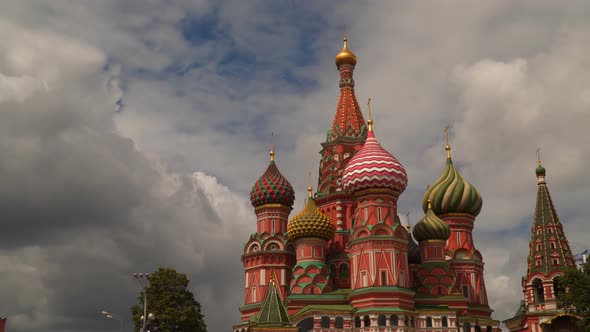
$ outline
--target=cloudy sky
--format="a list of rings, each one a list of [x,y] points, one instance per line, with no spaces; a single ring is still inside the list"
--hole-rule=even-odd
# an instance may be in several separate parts
[[[255,217],[247,197],[251,186],[266,167],[271,131],[275,130],[278,165],[303,198],[309,169],[317,176],[320,145],[332,121],[338,92],[338,75],[333,60],[345,31],[359,60],[356,70],[357,96],[362,105],[371,96],[378,140],[406,166],[410,184],[400,201],[400,211],[410,211],[413,223],[421,217],[420,200],[426,185],[437,179],[444,165],[444,127],[450,124],[454,159],[465,177],[480,190],[485,203],[476,223],[475,242],[484,255],[488,292],[496,320],[508,318],[518,304],[536,192],[536,148],[541,147],[549,187],[575,254],[590,246],[588,225],[590,181],[586,168],[590,163],[590,3],[583,1],[416,2],[286,1],[110,0],[0,1],[0,316],[8,316],[10,332],[55,331],[112,331],[116,323],[99,316],[104,309],[127,317],[140,289],[130,275],[166,266],[187,274],[198,300],[202,303],[210,331],[227,331],[239,318],[238,306],[243,302],[242,245],[255,228]],[[295,202],[295,212],[303,206],[301,198]]]

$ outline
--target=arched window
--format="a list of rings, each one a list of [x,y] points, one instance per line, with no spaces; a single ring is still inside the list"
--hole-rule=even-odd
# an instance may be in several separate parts
[[[409,326],[409,317],[407,316],[405,316],[404,321],[404,326],[407,326],[405,327]]]
[[[380,314],[378,317],[378,326],[386,326],[386,316],[384,314]]]
[[[335,318],[335,322],[334,327],[337,328],[343,328],[344,322],[343,317],[341,317],[339,316]]]
[[[544,302],[544,290],[541,279],[535,279],[532,284],[533,288],[534,295],[534,299],[535,303],[540,303]]]
[[[321,327],[324,328],[329,328],[330,326],[330,318],[328,316],[325,316],[321,317]]]
[[[370,319],[368,315],[365,315],[363,319],[364,325],[364,327],[369,327],[370,325]]]
[[[553,265],[558,265],[559,264],[559,260],[554,258],[552,261]]]
[[[448,327],[448,318],[445,316],[443,316],[441,320],[442,327]]]
[[[550,248],[553,249],[555,249],[555,243],[551,242],[550,244]]]
[[[470,323],[466,322],[463,325],[463,330],[467,332],[470,332],[471,331],[471,327]]]
[[[426,317],[426,327],[432,327],[433,325],[432,317]]]
[[[309,332],[313,330],[314,325],[314,321],[313,317],[308,317],[297,324],[298,327],[300,332]]]
[[[354,322],[355,320],[355,327],[360,328],[361,326],[361,318],[358,316],[356,316]]]
[[[414,317],[411,317],[410,319],[410,323],[411,327],[415,327],[415,321]]]
[[[489,324],[486,328],[486,332],[492,332],[492,326],[490,325]]]
[[[399,324],[399,320],[397,315],[394,314],[390,316],[390,326],[398,326]]]
[[[475,332],[481,332],[481,327],[478,325],[476,325],[475,328]]]

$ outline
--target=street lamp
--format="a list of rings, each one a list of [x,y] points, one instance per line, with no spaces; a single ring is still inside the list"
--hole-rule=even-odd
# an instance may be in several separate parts
[[[149,286],[149,273],[134,273],[133,276],[140,284],[142,286],[144,294],[143,309],[144,313],[141,317],[142,325],[140,331],[141,332],[145,332],[147,320],[149,317],[147,314],[147,289]],[[153,317],[152,313],[150,315]]]
[[[120,332],[124,331],[123,330],[123,322],[120,316],[114,314],[104,310],[100,312],[102,313],[101,314],[105,316],[106,318],[118,320],[120,324]]]

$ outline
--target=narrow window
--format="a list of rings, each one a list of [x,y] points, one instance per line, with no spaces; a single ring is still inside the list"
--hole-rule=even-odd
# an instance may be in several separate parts
[[[461,243],[461,233],[457,232],[457,243],[460,247]]]
[[[553,243],[550,243],[550,247],[551,249],[555,249],[555,243],[551,242]]]
[[[426,327],[431,327],[433,326],[432,317],[427,317],[426,320]]]
[[[358,316],[356,317],[355,318],[355,327],[360,328],[361,326],[361,320],[359,316]]]
[[[363,319],[364,323],[364,327],[369,327],[370,325],[370,319],[368,315],[365,315]]]
[[[368,217],[368,212],[367,208],[364,208],[364,213],[365,221],[367,221]]]
[[[366,271],[362,271],[364,272],[361,272],[362,278],[362,287],[367,287],[367,276]]]
[[[398,326],[399,324],[399,320],[397,315],[394,314],[390,316],[390,326]]]
[[[378,221],[381,222],[382,222],[382,212],[381,207],[378,207]]]
[[[252,289],[252,302],[256,302],[257,301],[256,294],[256,286],[253,286]]]
[[[387,286],[387,272],[382,270],[381,273],[381,285],[383,286]]]
[[[275,219],[272,219],[271,223],[272,221],[271,227],[272,225],[272,234],[275,234]]]
[[[558,265],[558,259],[553,259],[553,265]]]
[[[441,320],[442,326],[443,327],[448,327],[448,318],[445,316],[443,316]]]
[[[343,328],[344,322],[343,317],[338,316],[338,317],[335,318],[335,322],[334,327],[337,328],[341,328],[339,329]]]
[[[537,251],[540,251],[541,249],[541,244],[537,244]]]
[[[463,291],[464,296],[468,298],[469,298],[469,289],[467,285],[463,285],[462,289]]]
[[[330,318],[328,316],[324,316],[322,317],[321,318],[321,327],[324,328],[330,328]]]
[[[544,289],[542,283],[540,279],[535,279],[532,284],[534,293],[534,299],[535,303],[540,303],[544,302]]]
[[[378,317],[378,326],[386,326],[386,316],[384,314],[380,314]]]

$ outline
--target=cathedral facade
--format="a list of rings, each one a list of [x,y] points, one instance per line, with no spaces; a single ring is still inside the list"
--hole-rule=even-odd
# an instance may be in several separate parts
[[[441,158],[442,174],[425,192],[422,202],[424,217],[412,228],[400,222],[397,203],[407,186],[408,178],[404,167],[395,156],[380,145],[370,117],[365,121],[355,94],[353,76],[357,58],[349,49],[344,38],[344,47],[335,59],[340,78],[340,90],[334,120],[321,150],[317,191],[309,188],[305,208],[289,218],[294,201],[294,189],[277,167],[275,153],[271,149],[269,166],[253,187],[250,198],[257,218],[257,231],[247,239],[242,257],[245,273],[244,296],[240,322],[233,326],[233,332],[258,331],[351,331],[392,332],[437,331],[484,332],[499,331],[499,322],[492,319],[485,286],[483,257],[476,247],[471,233],[482,206],[482,199],[475,187],[465,180],[453,164],[450,145],[446,144],[446,161]]]

